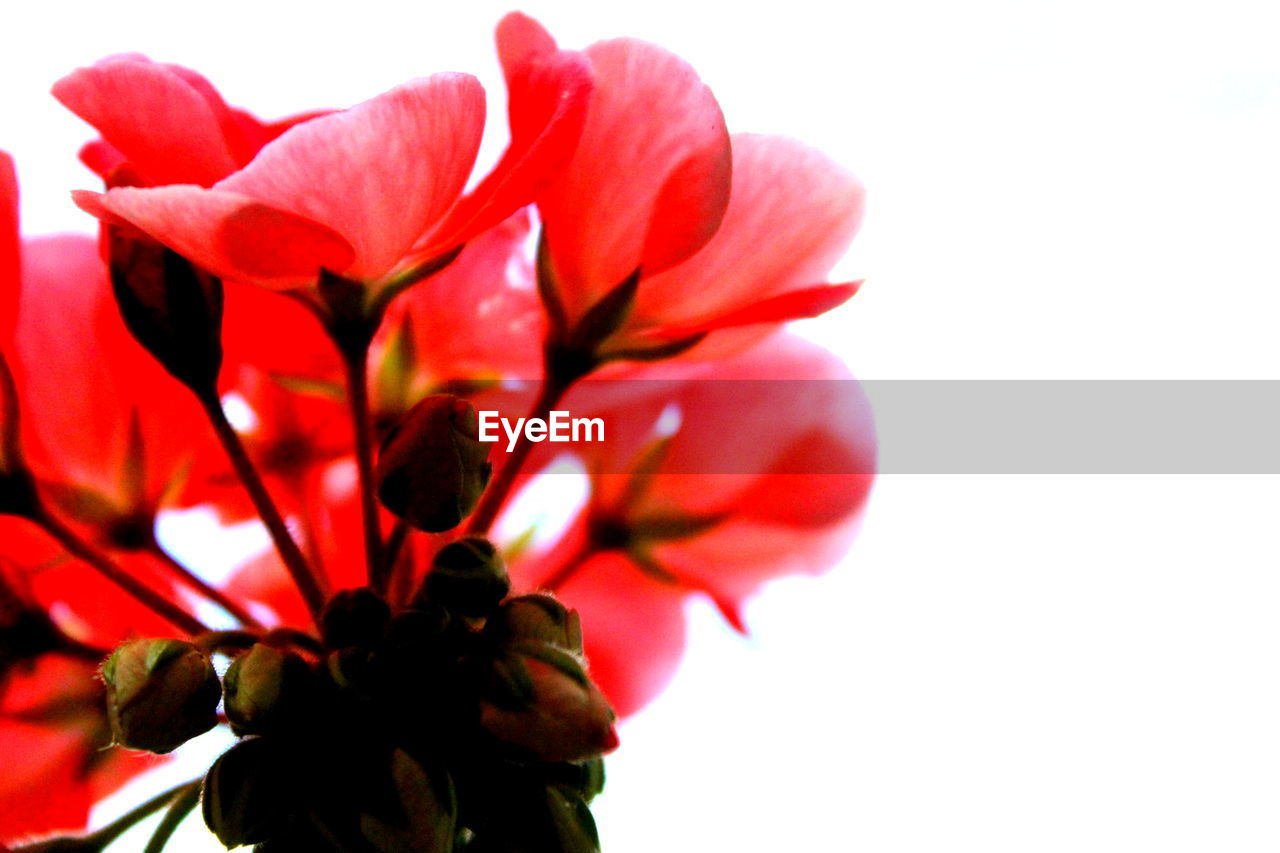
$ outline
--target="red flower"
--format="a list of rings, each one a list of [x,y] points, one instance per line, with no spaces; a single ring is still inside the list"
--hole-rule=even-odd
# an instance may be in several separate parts
[[[814,150],[784,138],[741,135],[729,136],[714,97],[686,62],[656,46],[628,38],[594,44],[584,51],[596,80],[581,141],[571,161],[538,201],[561,298],[572,321],[639,268],[642,276],[631,315],[613,338],[613,348],[625,349],[720,329],[756,326],[748,335],[719,336],[697,351],[704,355],[742,347],[787,320],[823,313],[851,296],[857,285],[825,285],[826,273],[846,249],[861,220],[863,187],[847,172]],[[517,14],[506,17],[498,29],[504,65],[510,75],[556,46],[550,36],[533,20]]]
[[[121,323],[94,240],[80,234],[29,239],[21,244],[20,276],[0,279],[0,300],[19,308],[23,320],[0,344],[18,389],[22,453],[52,508],[107,548],[118,548],[137,574],[155,588],[174,592],[172,582],[147,549],[156,514],[181,486],[184,470],[197,455],[214,453],[213,436],[192,396],[135,342]],[[47,564],[32,580],[36,596],[45,607],[64,607],[81,628],[80,638],[102,643],[116,642],[132,630],[169,630],[168,624],[143,609],[121,608],[119,590],[80,562],[55,559],[61,551],[29,522],[5,517],[4,527],[23,542],[25,565]],[[0,243],[17,246],[16,185],[6,156],[0,187],[9,187],[0,208],[15,211]],[[12,538],[6,553],[16,555]]]
[[[569,53],[551,54],[524,69],[517,79],[520,92],[512,100],[512,143],[499,165],[469,196],[461,196],[479,145],[484,119],[484,93],[475,78],[464,74],[441,74],[411,82],[346,111],[304,122],[265,146],[248,166],[208,188],[186,185],[112,189],[105,195],[77,193],[77,201],[87,210],[110,221],[127,221],[214,274],[282,289],[311,285],[322,268],[378,287],[420,262],[448,253],[525,205],[569,154],[577,138],[590,81],[584,62]]]
[[[845,552],[873,480],[875,444],[870,410],[859,388],[836,358],[798,338],[780,337],[715,366],[687,366],[678,381],[657,383],[662,392],[628,399],[615,382],[587,383],[565,405],[574,412],[602,416],[612,432],[608,443],[578,445],[586,470],[608,472],[594,476],[591,501],[561,542],[549,551],[517,564],[512,573],[517,588],[551,587],[582,614],[587,652],[594,676],[620,715],[632,713],[657,694],[673,674],[684,646],[684,603],[691,595],[707,595],[737,629],[744,630],[741,605],[769,579],[796,573],[818,573],[830,567]],[[663,440],[655,430],[664,411],[680,413],[679,431]],[[605,409],[591,408],[590,399],[601,394],[614,395],[614,402]]]

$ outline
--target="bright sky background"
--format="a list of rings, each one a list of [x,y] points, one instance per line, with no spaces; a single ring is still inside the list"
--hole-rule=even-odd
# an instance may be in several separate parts
[[[778,582],[749,609],[750,641],[729,634],[706,605],[693,605],[690,654],[670,691],[622,730],[624,746],[609,763],[610,787],[596,808],[608,853],[733,850],[948,851],[1273,851],[1280,848],[1279,544],[1280,482],[1276,477],[884,477],[850,559],[824,579]],[[791,133],[821,148],[857,172],[869,186],[868,222],[840,273],[869,281],[849,307],[804,327],[866,378],[1279,378],[1280,70],[1269,3],[788,2],[577,4],[548,1],[524,5],[571,47],[619,34],[657,41],[692,61],[719,96],[731,129]],[[19,159],[28,233],[91,226],[66,200],[67,189],[94,185],[73,157],[87,130],[46,95],[59,75],[111,52],[134,50],[203,70],[231,101],[267,116],[358,101],[414,76],[439,70],[472,70],[500,98],[490,33],[505,3],[232,3],[141,2],[20,4],[6,10],[0,45],[0,143]]]

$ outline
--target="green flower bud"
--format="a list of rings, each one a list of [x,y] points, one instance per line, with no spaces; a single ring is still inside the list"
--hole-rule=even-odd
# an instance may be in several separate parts
[[[102,667],[102,678],[106,685],[108,716],[115,742],[128,748],[167,754],[192,738],[213,728],[217,723],[216,709],[222,693],[217,675],[208,656],[194,645],[175,639],[141,639],[128,642],[116,649]]]
[[[288,821],[293,810],[294,786],[288,776],[292,759],[270,738],[252,738],[238,743],[220,757],[210,769],[204,780],[201,797],[203,815],[207,826],[227,848],[266,841],[274,836]]]
[[[531,640],[543,642],[580,654],[583,648],[580,620],[577,613],[568,609],[551,595],[538,593],[522,596],[507,601],[486,624],[486,632],[500,641],[519,640]]]
[[[264,734],[278,729],[308,705],[313,691],[315,676],[308,664],[298,655],[258,642],[247,652],[234,660],[224,676],[225,712],[236,735]]]
[[[479,617],[488,615],[509,592],[510,584],[503,560],[492,543],[482,537],[465,537],[444,547],[437,555],[418,595],[418,600],[436,602],[466,616]]]
[[[326,605],[321,616],[321,631],[325,644],[330,648],[358,647],[369,648],[381,641],[390,619],[390,609],[385,600],[372,590],[366,587],[338,591]]]
[[[488,693],[480,705],[482,727],[498,739],[522,750],[545,762],[564,762],[588,759],[612,750],[619,744],[614,727],[615,714],[600,690],[586,674],[578,658],[545,643],[520,643],[509,649],[507,654],[495,661]]]
[[[108,225],[106,232],[108,240],[112,289],[125,324],[134,337],[173,376],[198,392],[213,391],[222,361],[221,332],[223,293],[221,281],[154,240]]]
[[[431,532],[441,532],[453,528],[471,512],[488,482],[491,469],[487,460],[489,445],[478,440],[478,422],[474,408],[466,401],[451,395],[442,394],[427,397],[411,409],[386,437],[379,455],[376,472],[379,499],[392,512],[416,528]]]

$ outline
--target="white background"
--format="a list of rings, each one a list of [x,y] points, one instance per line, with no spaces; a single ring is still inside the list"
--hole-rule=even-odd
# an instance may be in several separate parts
[[[1275,477],[888,477],[878,482],[860,539],[846,562],[824,579],[777,582],[747,611],[753,639],[732,636],[704,604],[693,605],[690,653],[671,690],[625,727],[597,813],[608,853],[671,851],[1273,851],[1280,848],[1280,688],[1276,687],[1280,637],[1280,484]],[[568,47],[624,33],[659,42],[691,60],[718,94],[732,130],[783,131],[817,145],[856,171],[869,186],[868,222],[840,273],[869,280],[850,306],[804,327],[866,378],[1280,378],[1277,230],[1280,225],[1280,68],[1267,3],[1060,3],[726,3],[664,2],[618,5],[527,3]],[[268,116],[359,101],[410,77],[442,69],[478,72],[502,111],[489,31],[508,6],[491,3],[255,3],[32,3],[5,9],[0,46],[0,144],[20,160],[27,233],[91,226],[66,200],[67,189],[95,185],[73,157],[87,130],[45,94],[58,76],[113,51],[136,50],[203,70],[231,101]],[[197,850],[194,832],[173,849]]]

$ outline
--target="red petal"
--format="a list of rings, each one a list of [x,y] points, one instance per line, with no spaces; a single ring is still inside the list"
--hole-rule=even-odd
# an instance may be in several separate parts
[[[567,306],[578,311],[631,274],[644,261],[659,265],[694,250],[714,229],[728,200],[728,176],[722,168],[729,142],[720,109],[710,91],[686,62],[654,45],[627,39],[599,43],[586,50],[596,82],[582,138],[568,169],[538,202]]]
[[[413,246],[417,239],[440,221],[461,195],[477,153],[484,121],[484,93],[476,78],[463,74],[440,74],[408,83],[350,109],[302,123],[263,148],[251,164],[218,185],[217,190],[241,194],[271,206],[323,224],[345,237],[355,249],[355,263],[344,272],[357,279],[374,280],[387,273]]]
[[[744,316],[749,320],[765,300],[824,281],[831,267],[846,250],[860,223],[863,207],[863,188],[853,176],[817,151],[785,138],[739,134],[733,137],[733,191],[728,210],[718,232],[695,256],[666,272],[645,279],[638,295],[634,325],[719,328],[726,314],[736,326]],[[806,297],[794,297],[799,303],[766,303],[764,307],[780,316],[788,310],[805,307]]]
[[[536,60],[540,56],[557,51],[556,42],[546,29],[532,17],[520,12],[511,12],[502,18],[496,29],[496,41],[500,61],[509,87],[517,70]]]
[[[12,335],[16,321],[20,277],[19,195],[13,160],[6,152],[0,151],[0,341],[7,342]]]
[[[354,250],[340,235],[320,223],[242,195],[218,189],[206,190],[186,184],[146,189],[122,188],[99,194],[79,190],[72,195],[78,206],[103,220],[130,223],[193,262],[227,279],[241,279],[282,289],[313,283],[321,267],[341,272],[350,266]]]
[[[501,222],[523,206],[530,204],[572,157],[583,128],[592,84],[590,67],[583,55],[568,51],[537,52],[500,46],[504,31],[499,28],[500,55],[521,57],[519,64],[504,66],[509,92],[509,118],[512,141],[499,163],[471,194],[462,200],[429,240],[430,248],[425,254],[446,250]]]
[[[98,139],[87,143],[80,149],[78,156],[83,164],[105,181],[113,170],[127,162],[126,157],[104,140]]]
[[[99,131],[104,139],[123,154],[152,185],[191,183],[208,186],[233,172],[238,165],[226,142],[221,117],[207,96],[208,92],[193,86],[189,74],[176,73],[174,68],[140,59],[110,58],[90,67],[78,69],[54,84],[53,96]]]
[[[529,216],[521,211],[504,223],[474,238],[450,266],[395,301],[384,327],[384,338],[399,326],[406,314],[411,320],[420,368],[433,382],[478,376],[537,377],[542,365],[543,313],[532,285],[533,272],[523,250],[530,230]]]
[[[727,312],[717,317],[696,324],[665,327],[646,331],[647,335],[668,339],[684,338],[693,334],[757,324],[776,324],[798,319],[816,317],[839,306],[856,294],[863,282],[859,281],[841,284],[821,285],[783,293]]]

